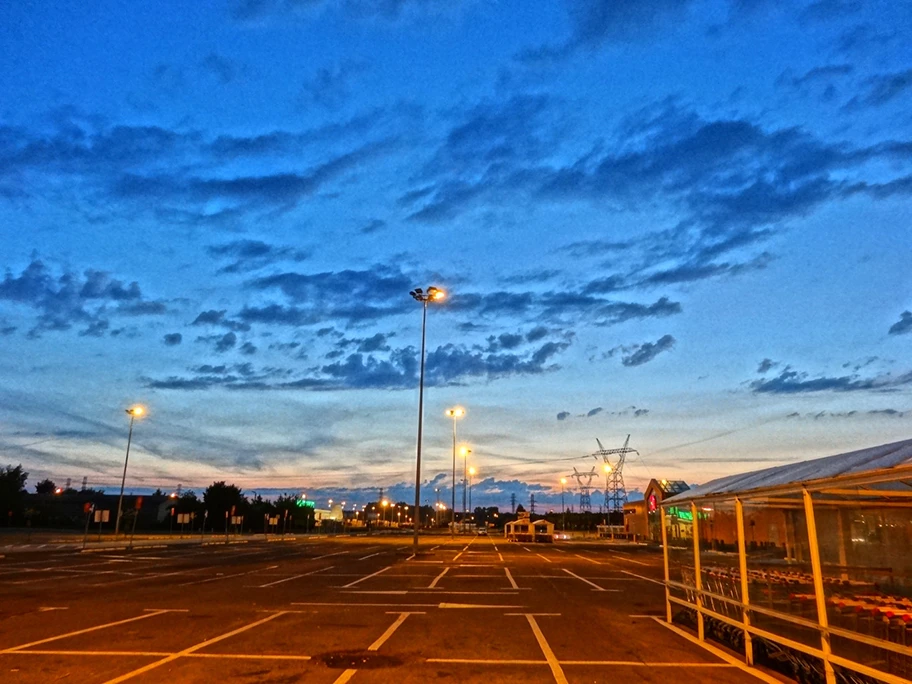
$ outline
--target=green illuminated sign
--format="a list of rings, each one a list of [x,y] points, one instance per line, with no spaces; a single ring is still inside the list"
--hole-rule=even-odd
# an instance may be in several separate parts
[[[675,516],[680,520],[692,522],[693,517],[692,515],[692,511],[686,510],[682,510],[672,506],[667,509],[668,515]]]
[[[309,508],[315,508],[315,502],[311,500],[306,500],[300,499],[296,501],[296,507]]]

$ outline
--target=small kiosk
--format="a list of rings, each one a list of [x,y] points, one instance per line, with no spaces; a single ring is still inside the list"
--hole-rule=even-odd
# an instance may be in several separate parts
[[[554,525],[546,520],[542,519],[532,522],[528,512],[523,512],[518,514],[517,520],[510,522],[505,525],[505,538],[509,541],[553,543],[554,537]]]

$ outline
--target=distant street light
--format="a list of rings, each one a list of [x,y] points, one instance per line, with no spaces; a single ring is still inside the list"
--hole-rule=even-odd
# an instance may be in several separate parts
[[[467,463],[468,455],[472,453],[472,450],[465,447],[461,447],[460,452],[464,459],[463,497],[464,521],[468,514],[467,499],[468,469]]]
[[[125,410],[126,413],[130,415],[130,422],[123,475],[118,502],[118,506],[115,527],[115,537],[119,532],[119,528],[121,520],[123,507],[122,506],[125,483],[133,429],[135,419],[143,415],[145,411],[142,406],[137,405]]]
[[[383,500],[381,503],[382,508],[381,519],[384,524],[380,527],[385,526],[386,520],[386,510],[390,503],[386,500]]]
[[[456,499],[455,501],[456,485],[455,475],[456,469],[456,421],[464,416],[466,412],[464,408],[458,406],[449,409],[445,412],[447,416],[453,418],[453,448],[452,452],[453,456],[452,467],[452,495],[451,518],[451,537],[455,534],[455,509]]]
[[[414,534],[413,543],[415,554],[418,550],[419,538],[419,521],[418,511],[420,511],[421,454],[422,446],[423,414],[423,404],[426,334],[427,309],[429,301],[442,301],[446,295],[444,291],[431,285],[425,293],[420,287],[410,291],[410,295],[417,301],[422,304],[422,331],[420,361],[419,388],[419,399],[416,464],[415,499],[416,520],[414,526]]]

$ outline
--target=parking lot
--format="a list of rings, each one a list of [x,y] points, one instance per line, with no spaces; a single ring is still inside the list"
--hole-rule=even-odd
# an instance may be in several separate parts
[[[318,537],[225,544],[186,544],[151,549],[14,553],[0,559],[0,681],[7,682],[228,682],[482,682],[649,682],[685,677],[691,682],[757,682],[732,656],[697,644],[693,638],[665,624],[661,555],[639,548],[568,542],[551,545],[510,544],[497,537],[422,537],[421,553],[413,555],[410,538],[376,536]]]

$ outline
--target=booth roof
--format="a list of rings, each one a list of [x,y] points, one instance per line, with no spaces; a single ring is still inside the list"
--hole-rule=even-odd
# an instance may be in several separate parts
[[[717,479],[702,485],[697,485],[687,491],[664,500],[663,505],[676,502],[687,501],[713,495],[741,493],[764,488],[831,479],[840,476],[852,474],[856,475],[912,463],[912,439],[902,441],[831,456],[763,469]]]

